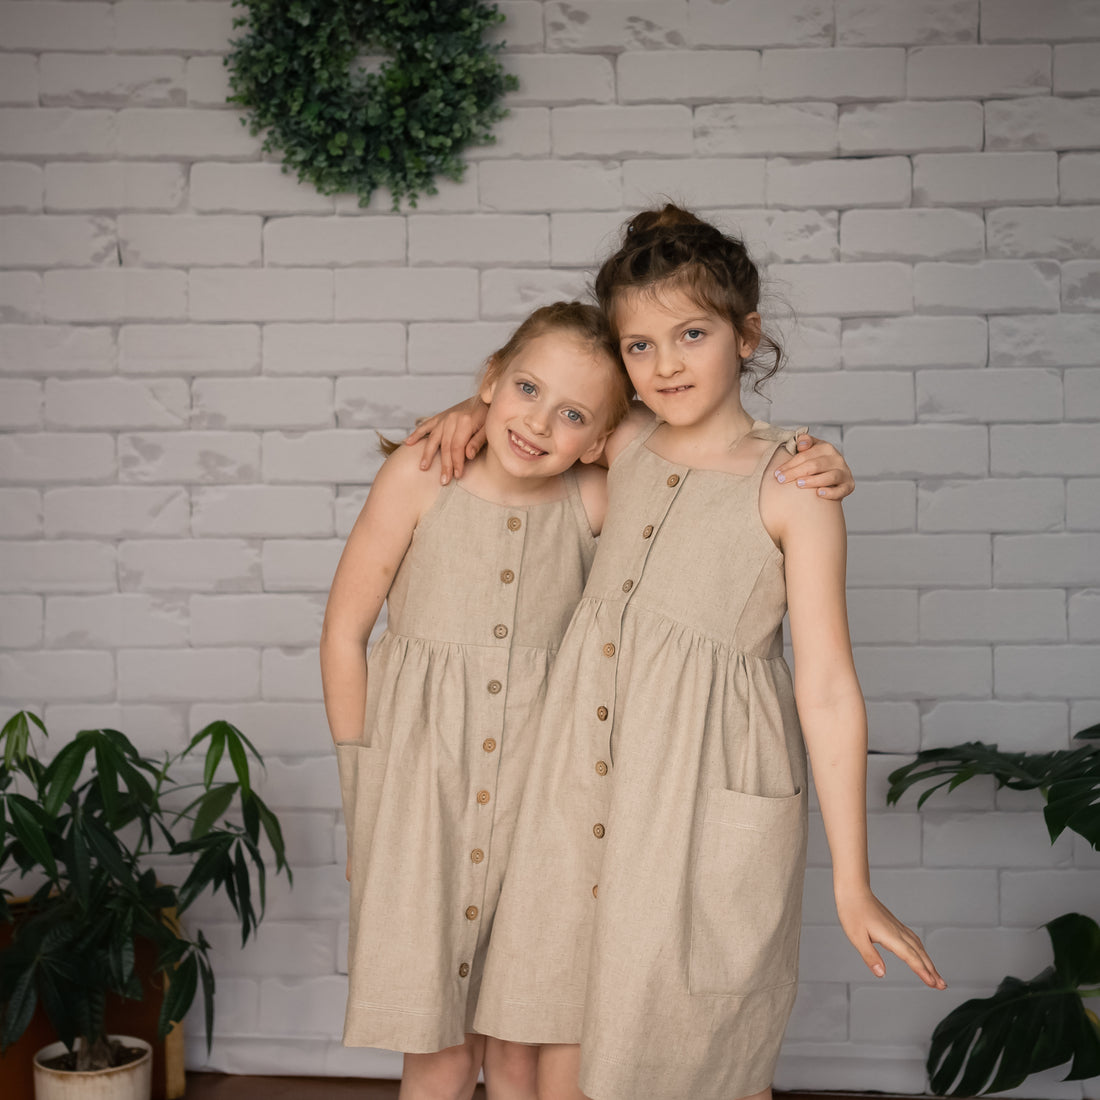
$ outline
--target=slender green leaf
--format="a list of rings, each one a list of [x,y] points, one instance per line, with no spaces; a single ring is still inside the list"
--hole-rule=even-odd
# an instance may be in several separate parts
[[[48,815],[53,816],[57,814],[70,796],[80,775],[88,751],[91,746],[87,742],[73,741],[62,748],[48,768],[46,773],[47,789],[43,807]]]
[[[226,734],[220,723],[215,725],[210,735],[210,744],[207,750],[204,766],[204,774],[203,783],[208,790],[213,782],[216,770],[225,750]]]
[[[8,801],[12,830],[15,836],[27,851],[46,871],[54,880],[58,875],[58,869],[44,831],[51,825],[49,819],[37,805],[20,795],[8,795]]]
[[[220,819],[229,807],[238,788],[236,783],[227,783],[206,792],[199,801],[199,807],[192,828],[192,838],[202,837],[208,833],[213,825]]]
[[[158,1022],[158,1037],[162,1039],[166,1036],[172,1025],[182,1020],[194,999],[198,982],[198,967],[195,957],[192,953],[184,958],[171,974],[164,997]]]
[[[28,969],[19,976],[11,990],[4,998],[3,1028],[0,1032],[0,1049],[5,1050],[21,1036],[28,1026],[33,1015],[37,1000],[33,969]]]
[[[250,793],[251,789],[249,766],[246,753],[241,741],[239,733],[234,727],[230,726],[226,736],[226,742],[231,761],[240,786],[244,793]]]

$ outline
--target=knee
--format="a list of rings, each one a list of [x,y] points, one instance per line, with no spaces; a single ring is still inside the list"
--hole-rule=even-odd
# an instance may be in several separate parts
[[[538,1047],[530,1045],[489,1038],[486,1045],[485,1058],[486,1075],[491,1077],[496,1081],[514,1088],[533,1089],[537,1073]]]

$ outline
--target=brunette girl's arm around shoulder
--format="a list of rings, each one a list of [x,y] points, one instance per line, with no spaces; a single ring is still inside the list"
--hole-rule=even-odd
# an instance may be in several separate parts
[[[329,594],[321,635],[320,656],[325,708],[333,740],[337,743],[362,739],[367,687],[366,649],[369,637],[418,522],[440,490],[437,470],[421,471],[414,451],[399,447],[383,464],[344,547]]]
[[[779,543],[783,553],[795,671],[795,696],[833,862],[834,893],[839,919],[845,933],[873,973],[882,978],[886,971],[876,943],[900,957],[930,988],[946,987],[918,936],[891,913],[871,891],[866,834],[866,712],[853,661],[845,605],[846,536],[842,511],[838,504],[813,494],[786,494],[774,478],[765,478],[761,490],[761,515],[767,529]],[[781,460],[777,457],[770,466],[774,471]]]
[[[797,442],[797,454],[785,459],[772,471],[778,483],[816,490],[821,498],[839,501],[855,490],[855,480],[842,454],[830,442],[808,435],[799,435]]]

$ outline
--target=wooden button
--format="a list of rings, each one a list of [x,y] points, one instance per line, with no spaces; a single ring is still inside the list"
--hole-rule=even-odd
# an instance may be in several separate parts
[[[678,484],[680,480],[680,476],[676,474],[673,474],[668,477],[667,482],[668,487],[674,487]]]
[[[475,864],[480,864],[484,859],[484,854],[483,850],[479,848],[476,848],[471,851],[470,855],[471,861]]]
[[[499,639],[503,639],[507,637],[508,633],[508,627],[504,624],[497,624],[493,630],[494,636]]]
[[[615,656],[616,648],[614,644],[609,642],[603,646],[603,654],[609,658]]]
[[[494,695],[499,693],[502,689],[502,683],[498,680],[490,680],[487,685],[487,689],[489,693]]]
[[[482,805],[488,804],[490,800],[490,792],[483,789],[478,792],[476,798],[478,803]]]
[[[628,579],[622,583],[622,589],[624,593],[629,592],[632,588],[634,583],[632,579]]]
[[[469,964],[464,962],[459,966],[458,971],[460,978],[464,978],[468,976],[470,969]]]
[[[501,572],[500,577],[501,581],[505,584],[510,584],[515,580],[515,575],[513,571],[509,569],[506,569]]]
[[[522,522],[520,518],[516,516],[510,516],[507,521],[507,525],[509,530],[514,532],[519,530],[522,526]]]
[[[606,762],[602,760],[596,761],[595,768],[596,772],[601,776],[605,776],[608,772],[608,766]]]
[[[607,706],[600,705],[597,709],[597,716],[600,721],[606,721],[609,713]]]
[[[495,751],[496,745],[496,740],[493,738],[486,738],[483,742],[483,750],[488,753]]]
[[[592,887],[592,894],[594,898],[598,898],[598,883]]]
[[[466,920],[472,921],[477,919],[479,912],[478,907],[471,905],[466,908],[465,913]]]
[[[604,824],[598,823],[593,826],[593,832],[596,838],[602,838],[605,834],[605,829]]]
[[[645,539],[649,539],[652,534],[654,529],[652,525],[647,525],[643,528],[642,537]]]

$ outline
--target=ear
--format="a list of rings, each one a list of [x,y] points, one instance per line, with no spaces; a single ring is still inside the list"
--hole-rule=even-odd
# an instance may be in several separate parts
[[[497,383],[499,380],[499,373],[493,370],[495,364],[494,360],[491,359],[485,372],[486,376],[479,389],[479,395],[482,401],[487,405],[491,404]]]
[[[742,360],[750,358],[757,348],[762,337],[761,317],[759,313],[754,312],[747,314],[737,333],[738,337],[738,352]]]
[[[580,463],[589,464],[599,461],[604,453],[606,441],[611,432],[603,431],[596,438],[589,448],[579,456]]]

